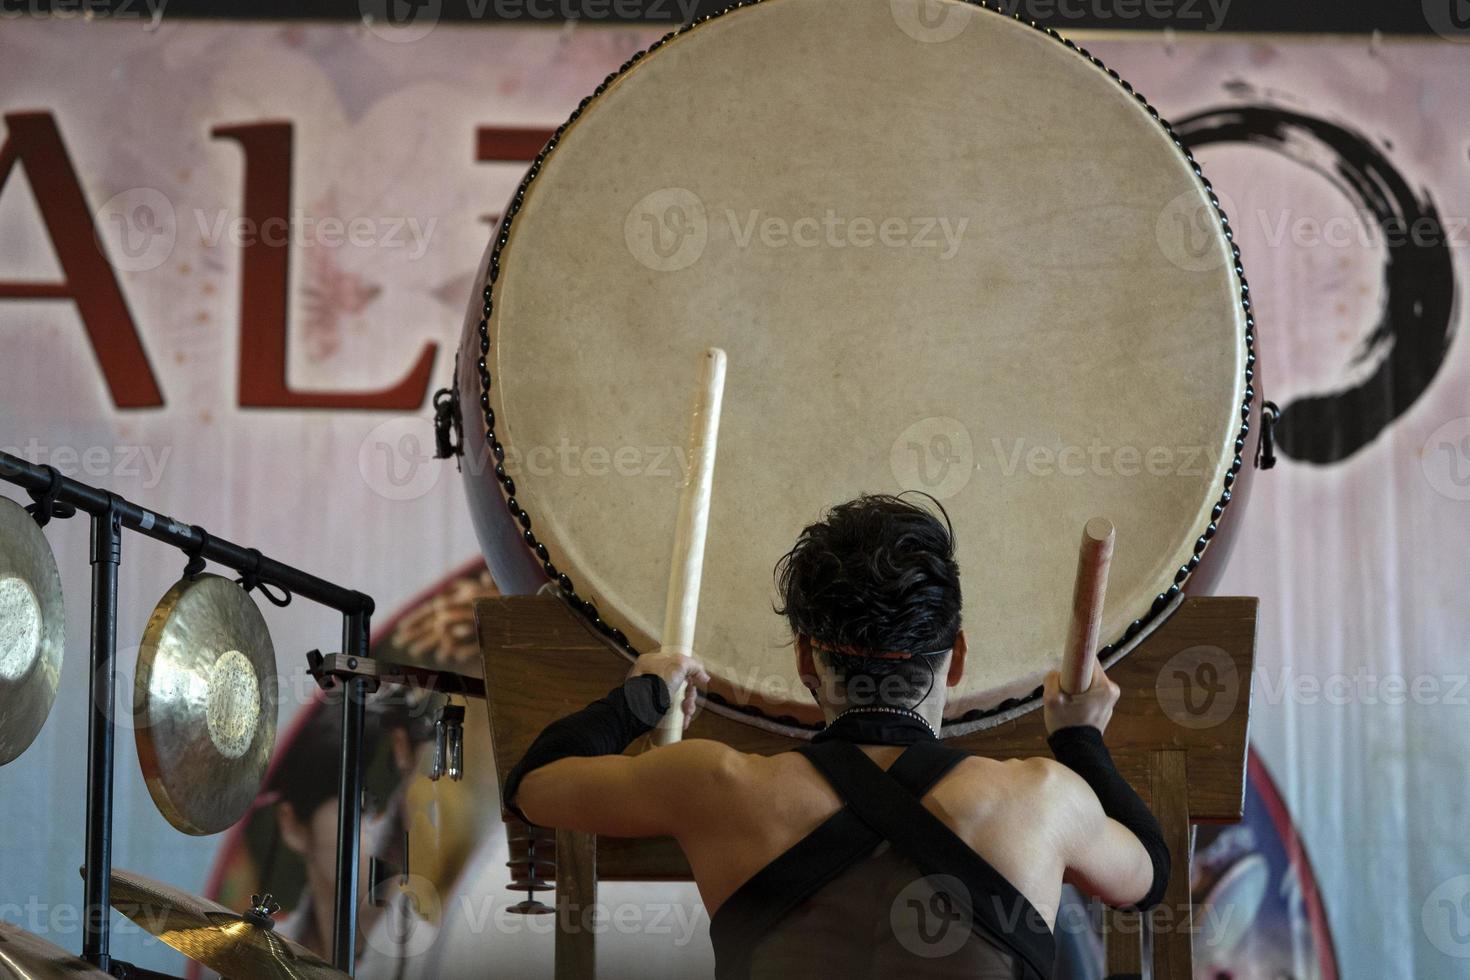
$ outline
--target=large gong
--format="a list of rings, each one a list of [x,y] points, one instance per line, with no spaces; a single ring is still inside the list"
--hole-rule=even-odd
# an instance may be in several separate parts
[[[952,710],[973,724],[1025,702],[1057,659],[1066,627],[1078,529],[1093,515],[1111,517],[1119,532],[1103,631],[1115,644],[1145,628],[1189,580],[1215,533],[1241,466],[1253,360],[1244,282],[1221,213],[1193,163],[1146,102],[1096,61],[1053,34],[960,0],[760,0],[667,37],[608,80],[555,136],[525,178],[483,263],[465,329],[458,384],[471,437],[465,470],[479,535],[502,589],[530,592],[551,576],[627,650],[655,648],[662,622],[695,352],[716,345],[730,354],[696,642],[721,698],[767,716],[814,720],[782,620],[772,613],[772,568],[806,523],[860,492],[926,491],[943,502],[956,527],[972,653]]]

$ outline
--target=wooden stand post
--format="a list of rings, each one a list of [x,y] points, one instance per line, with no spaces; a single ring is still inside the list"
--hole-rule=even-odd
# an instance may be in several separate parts
[[[1191,976],[1193,921],[1190,899],[1191,822],[1238,822],[1243,815],[1249,706],[1255,642],[1256,598],[1186,598],[1177,611],[1109,672],[1124,690],[1107,734],[1118,767],[1158,816],[1175,860],[1164,902],[1141,928],[1136,915],[1109,912],[1105,934],[1109,972],[1144,974],[1144,936],[1149,935],[1151,976],[1159,980],[1186,980]],[[556,596],[486,598],[475,605],[496,764],[501,781],[545,725],[604,695],[626,675],[629,666]],[[595,933],[583,916],[595,907],[597,880],[691,880],[687,863],[672,838],[630,840],[561,832],[557,834],[557,980],[591,980],[595,975]],[[1040,710],[1036,710],[950,742],[977,754],[1002,759],[1048,754]],[[718,739],[742,751],[770,754],[791,750],[797,741],[705,710],[693,722],[688,737]]]
[[[581,980],[596,976],[595,931],[591,918],[596,910],[596,867],[597,839],[595,835],[565,830],[557,830],[556,907],[557,925],[554,948],[556,980]]]

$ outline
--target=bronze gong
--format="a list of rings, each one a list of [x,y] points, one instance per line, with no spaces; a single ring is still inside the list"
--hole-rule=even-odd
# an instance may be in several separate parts
[[[7,498],[0,498],[0,707],[0,766],[12,761],[26,750],[42,728],[57,694],[64,647],[64,605],[60,579],[54,555],[40,527],[22,506]]]
[[[175,828],[192,835],[214,834],[238,822],[258,794],[273,749],[277,722],[275,655],[265,620],[249,594],[236,583],[212,574],[178,582],[159,603],[150,618],[139,653],[134,689],[135,736],[141,767],[151,796],[162,814]]]

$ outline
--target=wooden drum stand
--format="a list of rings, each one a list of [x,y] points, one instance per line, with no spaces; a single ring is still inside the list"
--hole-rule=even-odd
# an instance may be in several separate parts
[[[1106,738],[1119,768],[1157,815],[1175,861],[1164,902],[1141,923],[1137,914],[1110,912],[1105,929],[1108,973],[1150,974],[1158,980],[1187,980],[1192,976],[1191,823],[1236,822],[1242,818],[1257,603],[1256,598],[1190,597],[1108,673],[1123,690]],[[629,665],[557,597],[486,598],[475,605],[496,764],[501,783],[543,727],[605,694],[625,677]],[[567,922],[596,901],[597,880],[691,881],[688,865],[673,839],[616,839],[558,830],[555,874],[557,917],[555,976],[560,980],[590,980],[595,976],[594,931],[565,928]],[[1036,709],[983,731],[948,740],[977,755],[1005,759],[1049,754],[1039,704]],[[704,710],[693,721],[687,737],[719,740],[741,751],[770,754],[791,750],[798,741]],[[1151,946],[1151,972],[1144,969],[1145,945]],[[630,751],[642,751],[646,738]]]

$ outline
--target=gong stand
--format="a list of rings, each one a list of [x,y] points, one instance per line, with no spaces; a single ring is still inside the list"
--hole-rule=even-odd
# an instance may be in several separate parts
[[[1109,911],[1104,929],[1108,972],[1176,980],[1192,976],[1193,919],[1190,890],[1193,822],[1238,822],[1243,816],[1248,725],[1257,607],[1256,598],[1189,597],[1109,673],[1123,690],[1106,737],[1118,768],[1156,814],[1175,860],[1163,903],[1147,915]],[[501,783],[545,725],[604,695],[625,677],[629,664],[558,597],[547,596],[483,598],[475,605],[496,766]],[[591,980],[595,975],[594,930],[585,927],[585,916],[595,909],[597,880],[692,881],[687,863],[673,839],[618,839],[558,830],[556,837],[556,977],[560,980]],[[1049,755],[1041,710],[1030,710],[981,731],[949,738],[949,744],[998,759]],[[798,739],[744,723],[707,706],[692,723],[687,737],[719,740],[741,751],[768,754],[792,750]]]
[[[0,479],[20,487],[34,499],[39,523],[84,513],[90,517],[92,578],[90,714],[88,730],[83,959],[118,976],[160,976],[111,959],[110,948],[110,891],[114,774],[114,712],[116,677],[117,588],[124,530],[136,532],[233,570],[257,584],[279,589],[343,613],[343,654],[367,659],[373,599],[363,593],[348,590],[167,516],[151,512],[115,494],[63,476],[56,470],[0,451]],[[340,759],[337,884],[333,938],[333,962],[339,970],[351,974],[355,960],[362,776],[361,756],[368,678],[354,675],[344,678],[343,731]]]

